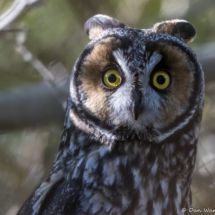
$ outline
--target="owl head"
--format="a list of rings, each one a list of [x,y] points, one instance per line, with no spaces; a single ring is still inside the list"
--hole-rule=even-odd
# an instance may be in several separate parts
[[[90,134],[104,144],[110,144],[117,140],[124,140],[134,138],[145,139],[156,142],[161,142],[165,139],[178,132],[188,124],[192,119],[196,117],[192,124],[199,125],[201,118],[203,104],[204,84],[204,79],[202,70],[193,51],[189,48],[187,44],[193,41],[196,35],[196,30],[190,23],[184,20],[171,20],[155,24],[151,29],[141,29],[131,28],[113,18],[103,15],[96,15],[88,20],[85,24],[85,29],[91,41],[86,47],[77,60],[72,72],[70,90],[71,101],[69,107],[70,112],[69,117],[75,125],[85,132]]]

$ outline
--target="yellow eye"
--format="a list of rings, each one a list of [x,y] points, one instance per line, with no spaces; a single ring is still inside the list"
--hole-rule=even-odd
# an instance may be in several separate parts
[[[118,86],[121,82],[121,77],[118,71],[114,70],[115,69],[111,69],[107,71],[104,76],[104,82],[106,86],[110,88],[114,88]]]
[[[170,83],[170,78],[168,74],[166,72],[162,71],[159,71],[155,73],[153,77],[153,84],[156,88],[160,89],[164,89],[168,87]]]

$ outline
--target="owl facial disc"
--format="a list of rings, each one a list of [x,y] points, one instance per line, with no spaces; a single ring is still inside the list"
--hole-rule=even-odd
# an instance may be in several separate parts
[[[100,135],[108,137],[114,136],[115,139],[125,139],[130,135],[144,136],[144,138],[159,141],[171,134],[190,120],[199,108],[202,108],[203,94],[204,90],[201,84],[203,73],[194,53],[187,44],[195,38],[196,32],[194,27],[189,23],[184,20],[172,20],[159,23],[150,29],[139,29],[131,28],[111,17],[100,15],[96,15],[88,20],[84,26],[91,40],[76,62],[71,79],[71,98],[73,102],[73,107],[76,114],[86,125],[85,127],[94,132],[93,128],[99,128]]]

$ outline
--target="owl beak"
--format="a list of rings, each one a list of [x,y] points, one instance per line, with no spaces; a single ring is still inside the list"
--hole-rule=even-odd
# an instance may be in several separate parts
[[[135,120],[137,121],[140,113],[142,112],[143,108],[141,104],[142,98],[142,93],[138,90],[140,89],[135,89],[135,91],[134,91],[132,96],[133,104],[131,110],[132,115]]]

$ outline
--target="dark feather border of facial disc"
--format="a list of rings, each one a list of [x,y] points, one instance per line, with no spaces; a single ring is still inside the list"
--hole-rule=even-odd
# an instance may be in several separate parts
[[[165,138],[171,136],[174,132],[174,128],[181,123],[186,119],[190,120],[196,115],[195,112],[201,113],[201,110],[203,106],[203,102],[204,86],[203,82],[200,81],[204,79],[202,68],[197,59],[195,54],[182,39],[168,34],[160,34],[154,33],[151,29],[147,30],[133,29],[126,29],[116,28],[114,29],[108,29],[103,32],[96,38],[89,43],[79,57],[76,62],[74,68],[72,72],[71,83],[75,88],[76,94],[75,98],[71,98],[74,100],[71,107],[80,119],[84,121],[88,126],[95,128],[101,128],[101,135],[106,136],[107,140],[109,135],[107,136],[104,134],[109,133],[116,140],[139,139],[147,139],[153,142],[161,142]],[[164,42],[172,46],[177,47],[187,54],[187,55],[193,63],[195,67],[194,80],[194,90],[191,95],[189,101],[189,107],[186,112],[179,117],[175,119],[175,121],[166,127],[159,130],[154,130],[153,126],[147,127],[145,133],[138,133],[130,128],[126,127],[122,127],[116,128],[112,125],[107,125],[107,123],[101,121],[86,110],[83,106],[81,98],[79,92],[79,87],[81,84],[80,73],[82,64],[86,57],[90,54],[94,47],[96,43],[103,39],[108,37],[115,37],[121,40],[125,40],[125,38],[134,42],[144,44],[148,42]],[[165,136],[164,138],[159,138],[160,135]],[[148,129],[151,132],[146,132]],[[111,142],[114,140],[112,138]],[[148,135],[150,133],[149,137]]]

